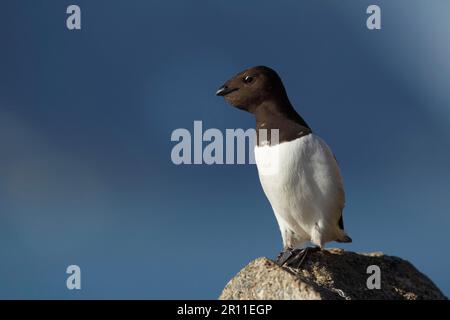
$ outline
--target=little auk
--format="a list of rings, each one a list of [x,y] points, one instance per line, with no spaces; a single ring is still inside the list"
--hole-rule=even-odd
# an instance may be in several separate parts
[[[256,119],[257,145],[255,147],[255,159],[262,188],[271,205],[280,229],[283,243],[283,250],[276,259],[279,264],[300,267],[309,250],[322,250],[325,244],[330,241],[345,242],[353,241],[345,232],[342,215],[345,201],[343,182],[337,162],[334,155],[328,146],[320,137],[313,133],[310,127],[296,111],[289,100],[284,86],[279,76],[273,69],[263,66],[257,66],[238,73],[217,90],[216,95],[224,97],[226,101],[234,107],[248,112],[254,115]],[[301,248],[308,242],[315,244],[314,248],[307,247]],[[276,164],[276,170],[267,170]],[[277,137],[273,132],[278,133]]]

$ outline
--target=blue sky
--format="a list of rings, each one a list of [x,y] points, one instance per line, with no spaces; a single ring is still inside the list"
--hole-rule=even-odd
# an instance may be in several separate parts
[[[0,298],[137,298],[216,299],[227,281],[250,260],[260,256],[274,257],[281,248],[281,238],[269,204],[263,195],[254,165],[174,165],[170,159],[172,130],[179,128],[193,129],[193,121],[202,119],[204,128],[253,128],[254,118],[230,107],[213,94],[228,77],[247,67],[262,64],[275,68],[283,79],[292,103],[313,129],[330,144],[341,166],[347,197],[345,223],[354,243],[340,246],[353,251],[380,251],[407,259],[427,275],[449,296],[450,288],[448,245],[450,174],[450,94],[447,86],[450,80],[449,2],[442,1],[295,1],[142,1],[9,1],[2,1],[0,15],[0,229]],[[77,3],[82,9],[82,31],[68,31],[65,22],[67,5]],[[78,264],[82,271],[82,291],[68,291],[65,286],[67,265]],[[365,10],[369,4],[379,4],[382,11],[382,30],[367,31]]]

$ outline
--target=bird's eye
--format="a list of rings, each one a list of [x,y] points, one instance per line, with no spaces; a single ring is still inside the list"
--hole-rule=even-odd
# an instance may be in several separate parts
[[[243,81],[246,83],[251,83],[253,81],[253,77],[249,76],[245,76],[247,77],[243,78]]]

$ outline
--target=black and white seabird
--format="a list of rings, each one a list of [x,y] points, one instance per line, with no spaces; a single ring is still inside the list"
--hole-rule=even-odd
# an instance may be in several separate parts
[[[281,264],[300,266],[310,249],[321,250],[327,242],[333,241],[342,242],[352,242],[351,238],[345,233],[342,214],[345,201],[343,184],[339,168],[333,153],[325,142],[315,134],[304,120],[295,110],[289,100],[282,81],[275,71],[265,66],[256,66],[241,72],[226,82],[216,93],[233,106],[254,114],[256,119],[257,143],[255,147],[255,159],[261,184],[275,214],[281,233],[284,247],[277,260]],[[270,131],[278,128],[278,142],[271,138]],[[277,162],[277,170],[267,171],[267,163],[272,165]],[[318,247],[301,249],[309,241]],[[262,138],[260,129],[267,129],[266,139]]]

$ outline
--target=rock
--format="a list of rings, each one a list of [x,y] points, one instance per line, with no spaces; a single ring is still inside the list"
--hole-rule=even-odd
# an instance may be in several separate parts
[[[447,299],[431,280],[415,268],[411,263],[397,257],[385,255],[381,253],[360,253],[348,252],[341,249],[332,249],[316,252],[311,252],[300,269],[279,266],[273,261],[267,258],[258,258],[247,265],[226,285],[219,299],[224,300],[236,299],[241,300],[298,300],[329,300],[346,299],[350,300],[367,299],[389,299],[406,300],[437,299],[442,300]],[[369,290],[367,286],[367,280],[373,273],[366,273],[369,265],[377,265],[381,272],[381,288]]]

